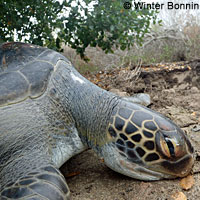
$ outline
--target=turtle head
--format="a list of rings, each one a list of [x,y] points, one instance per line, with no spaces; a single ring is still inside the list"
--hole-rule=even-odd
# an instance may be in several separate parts
[[[191,171],[193,164],[193,148],[190,142],[182,130],[170,120],[160,114],[142,106],[127,101],[123,101],[114,109],[108,126],[107,133],[108,141],[102,148],[102,153],[106,165],[116,171],[123,174],[137,179],[146,180],[157,180],[167,178],[167,179],[186,176]]]

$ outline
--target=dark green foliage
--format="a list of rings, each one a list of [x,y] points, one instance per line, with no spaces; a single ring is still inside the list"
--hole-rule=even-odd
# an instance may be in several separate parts
[[[14,41],[14,31],[18,34],[17,40],[20,41],[26,36],[24,41],[48,47],[57,50],[61,50],[61,44],[64,43],[72,47],[83,57],[86,47],[91,46],[93,47],[98,46],[106,52],[111,52],[114,45],[121,48],[123,50],[130,47],[134,42],[141,43],[143,37],[149,30],[150,20],[156,21],[156,13],[151,10],[126,10],[123,6],[124,0],[76,0],[76,6],[72,6],[72,0],[65,1],[61,3],[55,0],[25,0],[21,1],[17,0],[0,0],[0,6],[1,10],[0,15],[0,42],[9,41]],[[55,30],[57,31],[56,39],[53,35]],[[93,8],[90,6],[92,2]]]
[[[34,44],[42,45],[46,44],[48,47],[56,49],[56,42],[51,32],[57,27],[59,27],[59,23],[61,23],[59,19],[57,19],[58,13],[60,13],[64,5],[57,2],[52,1],[48,0],[25,0],[21,1],[15,0],[0,0],[0,6],[1,10],[0,15],[0,38],[1,42],[4,41],[14,41],[14,29],[17,33],[18,37],[18,41],[21,41],[23,36],[29,36],[25,40],[26,42],[30,42]]]

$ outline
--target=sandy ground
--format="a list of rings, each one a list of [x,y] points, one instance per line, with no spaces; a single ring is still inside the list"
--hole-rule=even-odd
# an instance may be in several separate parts
[[[200,199],[200,127],[198,131],[198,126],[200,126],[200,66],[198,60],[189,64],[189,70],[161,70],[158,72],[142,72],[138,80],[132,84],[130,80],[126,79],[126,82],[122,81],[124,77],[123,73],[115,72],[112,71],[113,77],[103,73],[101,77],[97,74],[90,79],[95,83],[95,78],[102,80],[96,82],[100,82],[102,87],[108,89],[116,88],[128,95],[132,95],[136,92],[145,92],[150,94],[152,103],[150,107],[151,108],[169,117],[177,123],[180,127],[186,131],[195,149],[195,163],[192,174],[195,180],[195,182],[189,190],[184,190],[180,185],[180,179],[170,180],[164,180],[152,182],[145,182],[136,180],[117,173],[106,167],[104,163],[94,154],[92,150],[88,150],[68,161],[61,169],[66,178],[71,191],[71,200],[78,200],[145,200],[149,199],[154,200],[168,200],[173,199],[178,200],[182,200],[186,199],[191,200],[196,200]],[[69,177],[66,176],[75,172],[76,175]],[[126,69],[125,73],[131,73],[131,70]]]

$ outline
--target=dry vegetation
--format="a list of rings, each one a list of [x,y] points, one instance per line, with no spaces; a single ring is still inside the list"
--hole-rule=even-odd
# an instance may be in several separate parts
[[[98,47],[94,48],[90,47],[86,49],[86,56],[91,60],[87,63],[81,60],[74,50],[67,47],[63,48],[65,49],[64,54],[82,74],[88,71],[93,72],[105,69],[109,69],[115,67],[119,67],[128,66],[132,67],[137,66],[139,62],[143,64],[148,64],[164,62],[171,62],[178,61],[191,60],[199,58],[200,52],[200,24],[198,24],[198,20],[192,15],[188,13],[187,16],[187,22],[176,21],[173,26],[167,26],[164,24],[163,26],[153,25],[151,32],[147,34],[144,40],[143,46],[139,46],[135,44],[130,50],[122,51],[118,49],[115,50],[114,54],[106,54]]]

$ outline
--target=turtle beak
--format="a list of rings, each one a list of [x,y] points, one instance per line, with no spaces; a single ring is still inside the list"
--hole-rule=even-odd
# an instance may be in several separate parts
[[[194,159],[192,155],[188,155],[184,157],[176,162],[171,163],[173,162],[167,161],[167,160],[162,162],[161,164],[164,169],[170,174],[175,175],[177,177],[183,177],[188,175],[192,169],[192,168],[194,164]]]

